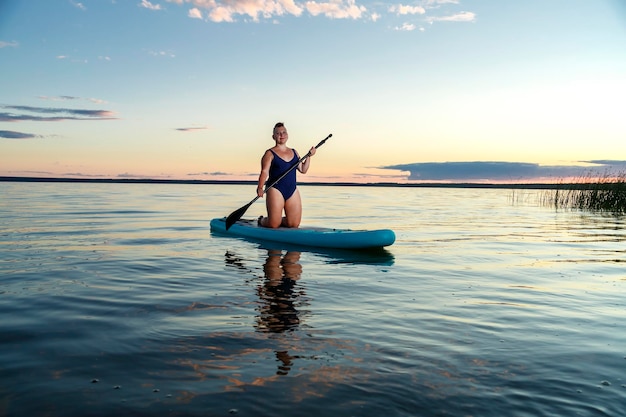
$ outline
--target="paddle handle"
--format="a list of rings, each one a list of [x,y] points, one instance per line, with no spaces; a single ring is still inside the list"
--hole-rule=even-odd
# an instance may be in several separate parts
[[[301,163],[307,158],[311,156],[311,151],[309,151],[306,155],[299,159],[297,163],[296,163],[291,167],[276,180],[269,185],[265,187],[264,193],[266,193],[269,188],[271,188],[276,184],[299,165]],[[316,149],[323,145],[328,139],[332,137],[332,133],[325,138],[316,145],[315,148]],[[258,197],[253,200],[253,202],[260,197],[256,196]]]
[[[316,145],[315,148],[316,149],[323,145],[328,139],[332,137],[332,133],[330,134]],[[310,152],[304,157],[310,156]]]

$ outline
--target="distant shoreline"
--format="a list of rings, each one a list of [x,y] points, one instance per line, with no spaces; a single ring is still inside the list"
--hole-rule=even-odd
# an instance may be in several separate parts
[[[367,183],[345,182],[300,182],[298,186],[339,186],[362,187],[395,187],[418,188],[468,188],[491,189],[531,189],[540,190],[562,188],[570,184],[542,183],[465,183],[461,182],[457,183],[401,183],[385,182]],[[186,184],[217,185],[255,185],[258,181],[250,180],[187,180],[165,179],[98,178],[70,178],[48,177],[24,177],[0,176],[0,182],[47,182],[70,183],[107,183],[130,184]]]

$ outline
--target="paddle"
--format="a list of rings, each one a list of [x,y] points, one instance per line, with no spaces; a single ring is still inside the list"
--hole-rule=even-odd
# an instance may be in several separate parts
[[[248,209],[259,197],[258,194],[254,199],[244,206],[233,212],[226,218],[226,223],[225,227],[227,231],[234,223],[235,223],[241,218]],[[290,172],[294,169],[303,161],[311,155],[310,150],[306,155],[299,159],[300,160],[290,168],[276,180],[268,186],[265,189],[264,193],[266,193],[268,189],[272,187],[276,184]],[[316,149],[323,145],[333,134],[330,134],[315,146],[315,150]]]

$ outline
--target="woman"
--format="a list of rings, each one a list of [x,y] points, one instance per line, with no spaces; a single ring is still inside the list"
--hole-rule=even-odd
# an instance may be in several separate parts
[[[288,134],[284,124],[279,122],[274,126],[272,138],[275,142],[275,146],[267,150],[261,160],[261,170],[258,181],[257,196],[263,197],[265,184],[272,184],[294,165],[298,164],[297,168],[292,170],[272,187],[265,191],[266,197],[267,217],[260,216],[258,222],[260,226],[273,228],[282,227],[298,228],[300,224],[302,213],[301,197],[296,185],[296,169],[304,174],[308,171],[310,164],[310,157],[301,162],[298,153],[293,149],[287,147]],[[316,150],[313,146],[310,151],[310,156],[314,155]],[[285,215],[283,218],[283,210]]]

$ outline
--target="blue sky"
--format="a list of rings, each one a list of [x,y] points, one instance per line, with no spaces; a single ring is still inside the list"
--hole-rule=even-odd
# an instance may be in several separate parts
[[[623,114],[626,80],[626,7],[621,0],[526,0],[430,0],[395,2],[344,0],[307,1],[287,0],[71,0],[9,1],[0,2],[0,175],[165,178],[188,179],[255,179],[263,151],[272,145],[271,128],[276,121],[284,121],[290,132],[290,145],[302,153],[332,132],[333,136],[315,156],[310,172],[300,180],[407,181],[436,177],[441,181],[462,179],[501,180],[566,175],[571,167],[622,167],[626,157],[626,118]]]

